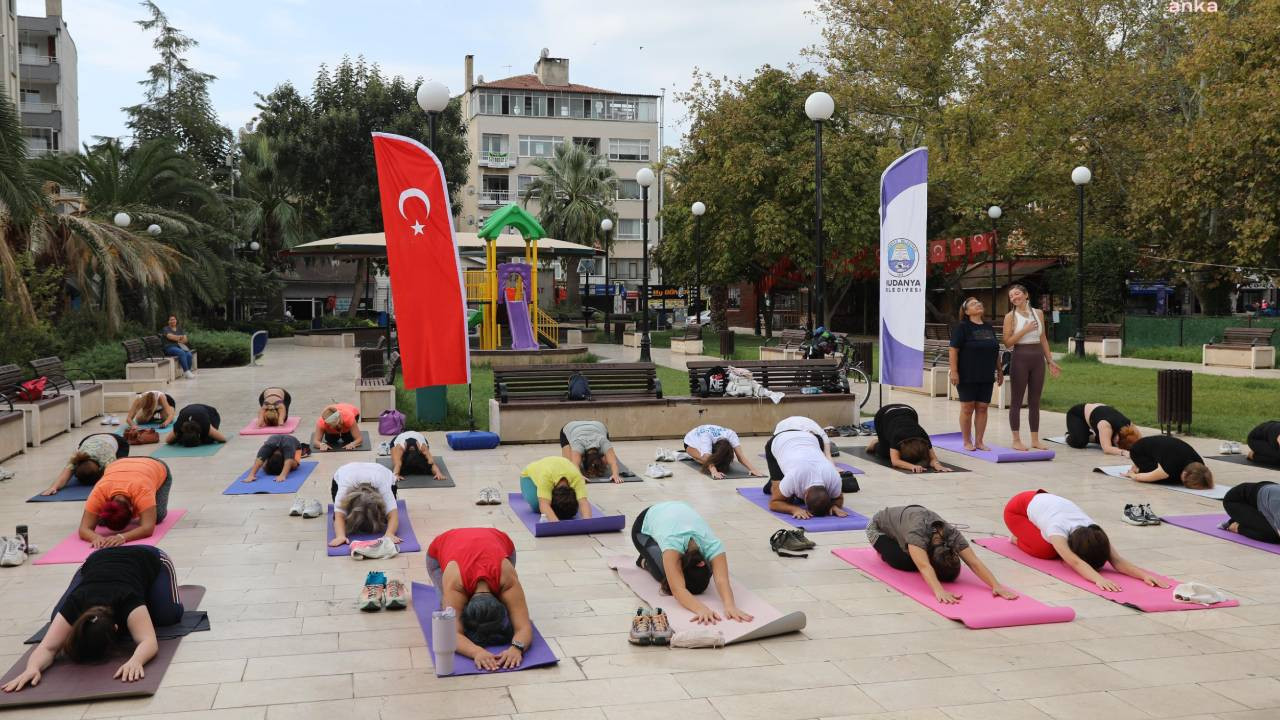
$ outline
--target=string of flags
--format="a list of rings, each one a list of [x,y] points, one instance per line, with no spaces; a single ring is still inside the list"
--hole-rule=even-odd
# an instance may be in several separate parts
[[[929,242],[929,263],[946,263],[955,259],[966,258],[978,253],[990,253],[994,247],[997,239],[996,230],[967,237],[956,237],[949,239],[937,239]]]

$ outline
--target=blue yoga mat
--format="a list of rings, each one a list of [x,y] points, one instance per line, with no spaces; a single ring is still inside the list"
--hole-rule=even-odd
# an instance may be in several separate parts
[[[29,499],[27,502],[58,502],[77,501],[81,502],[86,501],[93,488],[93,485],[85,485],[74,482],[70,482],[55,494],[50,496],[37,495]]]
[[[264,494],[285,494],[296,493],[315,469],[318,463],[314,461],[304,461],[295,469],[286,476],[286,480],[282,482],[276,482],[276,476],[268,476],[260,468],[259,473],[254,482],[248,483],[243,482],[248,475],[249,471],[244,471],[222,494],[227,495]]]

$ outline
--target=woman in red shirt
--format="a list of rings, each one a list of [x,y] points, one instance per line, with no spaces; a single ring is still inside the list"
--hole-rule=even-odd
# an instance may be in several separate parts
[[[335,403],[322,410],[315,426],[312,439],[312,447],[318,451],[327,451],[331,448],[356,449],[362,444],[363,434],[358,427],[360,419],[359,410],[354,405],[343,403]]]
[[[456,651],[471,659],[483,670],[511,669],[519,667],[534,635],[525,596],[514,567],[516,552],[510,537],[495,528],[459,528],[444,532],[433,540],[427,551],[427,569],[439,596],[441,608],[452,607],[460,620]],[[507,646],[495,655],[488,647]]]

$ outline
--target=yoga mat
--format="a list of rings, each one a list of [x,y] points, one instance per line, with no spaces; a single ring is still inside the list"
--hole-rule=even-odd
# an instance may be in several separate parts
[[[0,709],[48,704],[78,702],[155,695],[182,639],[160,639],[155,657],[145,665],[145,677],[135,682],[127,683],[111,677],[128,656],[122,653],[105,662],[90,664],[73,664],[64,659],[57,659],[44,671],[39,686],[29,686],[16,693],[0,693]],[[185,607],[193,609],[198,607],[206,588],[199,586],[180,586],[179,591]],[[29,657],[36,648],[32,646],[0,679],[0,685],[22,673]]]
[[[865,474],[864,471],[851,465],[841,462],[834,462],[835,467],[842,471],[857,475]],[[758,456],[759,457],[767,460],[767,456],[763,453]]]
[[[624,482],[640,482],[644,479],[631,472],[625,464],[620,461],[618,462],[619,472]],[[584,479],[588,483],[612,483],[611,475],[606,477],[594,478],[588,477]]]
[[[811,532],[840,531],[865,529],[869,522],[868,518],[857,513],[848,508],[842,508],[848,513],[848,517],[825,516],[799,520],[789,514],[776,512],[769,509],[770,496],[762,492],[761,487],[738,487],[737,492],[754,504],[784,522]]]
[[[162,439],[160,445],[156,451],[152,453],[151,457],[159,459],[168,458],[179,458],[210,457],[216,454],[225,443],[215,442],[189,447],[178,444],[165,444]]]
[[[1138,481],[1132,481],[1144,485],[1153,486],[1194,495],[1206,498],[1220,500],[1224,498],[1226,493],[1234,486],[1217,483],[1211,489],[1191,489],[1180,484],[1164,483],[1160,482],[1142,483]],[[1130,480],[1124,473],[1133,465],[1126,464],[1122,465],[1095,467],[1094,472],[1102,473],[1112,477]]]
[[[1232,454],[1230,455],[1221,455],[1207,456],[1207,459],[1236,464],[1254,468],[1280,471],[1280,466],[1257,462],[1249,460],[1245,454]]]
[[[156,430],[160,435],[162,439],[165,434],[173,429],[173,424],[163,425],[153,422],[151,423],[140,423],[137,427],[152,429]],[[128,426],[122,423],[121,425],[117,426],[111,431],[114,435],[122,437],[124,432]]]
[[[1153,575],[1169,584],[1169,588],[1152,587],[1139,580],[1114,571],[1107,566],[1098,573],[1122,588],[1120,592],[1107,592],[1081,577],[1059,559],[1046,560],[1033,557],[1017,547],[1007,538],[980,538],[973,542],[1023,565],[1040,571],[1062,581],[1111,601],[1146,612],[1179,611],[1238,606],[1238,601],[1232,600],[1208,606],[1192,603],[1178,602],[1173,599],[1173,590],[1181,581],[1158,574]]]
[[[530,510],[528,503],[521,493],[508,493],[509,505],[518,518],[535,537],[547,537],[621,531],[625,526],[625,514],[607,515],[598,507],[591,503],[592,517],[585,519],[578,518],[553,522],[539,522],[540,514]]]
[[[473,661],[459,653],[455,653],[453,676],[521,671],[531,668],[556,664],[559,660],[534,625],[532,639],[528,650],[524,653],[521,664],[517,668],[488,671],[478,668]],[[432,648],[431,615],[433,611],[440,609],[438,596],[434,587],[421,583],[413,582],[411,587],[413,608],[428,646],[430,657],[434,660]],[[486,647],[496,656],[506,649],[508,645]]]
[[[227,495],[266,494],[290,494],[298,491],[318,465],[316,461],[302,461],[300,465],[288,474],[284,482],[276,482],[276,476],[269,476],[260,468],[259,473],[254,482],[250,483],[243,482],[248,475],[248,470],[244,471],[222,494]]]
[[[929,436],[935,447],[966,455],[989,462],[997,463],[1043,461],[1051,460],[1056,456],[1053,450],[1036,450],[1020,451],[988,443],[992,449],[987,451],[976,450],[970,451],[964,449],[962,433],[957,432]]]
[[[51,549],[42,553],[33,561],[34,565],[82,563],[94,550],[89,542],[79,539],[78,530],[72,532],[62,541]],[[187,510],[170,508],[163,522],[157,524],[151,536],[126,543],[124,545],[143,545],[156,546],[181,518],[186,514]],[[105,536],[113,533],[100,525],[95,531]],[[133,523],[125,530],[137,527],[137,523]]]
[[[428,488],[439,488],[456,487],[443,457],[434,455],[436,464],[445,476],[446,480],[436,480],[434,475],[428,474],[424,475],[406,474],[403,479],[397,482],[398,488],[403,489]],[[378,457],[375,462],[389,469],[393,469],[393,463],[390,457]]]
[[[155,630],[158,640],[174,639],[183,637],[192,632],[207,631],[211,629],[207,612],[196,610],[186,610],[180,622],[172,625],[156,627]],[[37,644],[43,639],[51,624],[47,623],[31,637],[24,641],[24,644]],[[180,586],[179,591],[186,607],[186,596],[184,589],[192,586]]]
[[[874,453],[867,451],[866,446],[861,446],[857,448],[857,454],[863,458],[878,465],[909,475],[918,475],[909,471],[894,467],[889,460],[884,460]],[[953,472],[969,472],[968,469],[949,463],[939,458],[939,461]],[[926,472],[918,474],[937,474],[928,465],[924,465]]]
[[[753,616],[753,621],[744,623],[732,620],[723,620],[711,626],[698,625],[692,621],[692,613],[682,607],[669,595],[661,595],[658,583],[645,571],[635,565],[635,556],[608,557],[607,562],[636,595],[652,607],[663,609],[673,630],[677,632],[710,627],[723,633],[725,644],[750,641],[803,630],[807,623],[805,613],[798,611],[784,614],[760,598],[745,586],[730,577],[734,599],[739,609]],[[724,608],[713,584],[697,598],[723,618]]]
[[[414,531],[404,500],[398,500],[398,528],[396,533],[403,541],[396,546],[400,553],[420,552],[422,549]],[[350,556],[350,544],[330,548],[327,543],[334,538],[334,506],[330,503],[327,508],[327,525],[326,548],[328,556]],[[379,533],[347,533],[348,541],[357,541],[376,540],[383,535]]]
[[[1045,440],[1056,444],[1067,445],[1066,436],[1062,435],[1063,436],[1046,437]],[[1095,442],[1089,442],[1087,448],[1100,448],[1101,446]]]
[[[1219,525],[1229,519],[1228,515],[1221,513],[1215,514],[1170,516],[1162,516],[1161,519],[1166,523],[1211,536],[1276,554],[1280,554],[1280,544],[1262,542],[1220,528]]]
[[[919,573],[898,570],[886,564],[873,548],[844,548],[832,550],[833,554],[946,618],[962,622],[967,628],[982,629],[1064,622],[1074,620],[1075,612],[1072,608],[1048,606],[1019,591],[1019,597],[1013,601],[992,595],[990,588],[984,583],[966,566],[962,566],[960,574],[956,581],[943,584],[951,593],[962,595],[958,604],[947,604],[937,601],[932,591]]]
[[[256,418],[252,420],[243,429],[239,431],[239,435],[260,435],[291,434],[295,432],[299,424],[300,420],[298,416],[290,416],[282,425],[274,426],[259,426]]]
[[[27,500],[27,502],[47,502],[86,501],[94,486],[80,484],[73,479],[56,493],[50,496],[46,496],[38,494]]]
[[[730,470],[724,473],[724,479],[741,479],[754,477],[749,470],[735,459],[732,464]],[[679,462],[696,471],[701,473],[706,472],[702,466],[696,461],[691,458],[687,458],[679,461]]]
[[[355,448],[350,448],[348,444],[337,448],[332,448],[327,451],[323,451],[313,448],[313,453],[318,452],[358,452],[376,449],[370,443],[370,437],[368,431],[361,430],[362,440],[361,444]]]

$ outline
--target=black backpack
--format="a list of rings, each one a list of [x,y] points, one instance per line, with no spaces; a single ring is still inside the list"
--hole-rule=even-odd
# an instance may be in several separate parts
[[[699,397],[716,397],[724,395],[727,386],[728,372],[727,368],[721,366],[717,366],[708,369],[699,380]]]
[[[575,372],[568,378],[568,391],[566,395],[567,399],[573,401],[592,400],[593,398],[587,378],[579,372]]]

